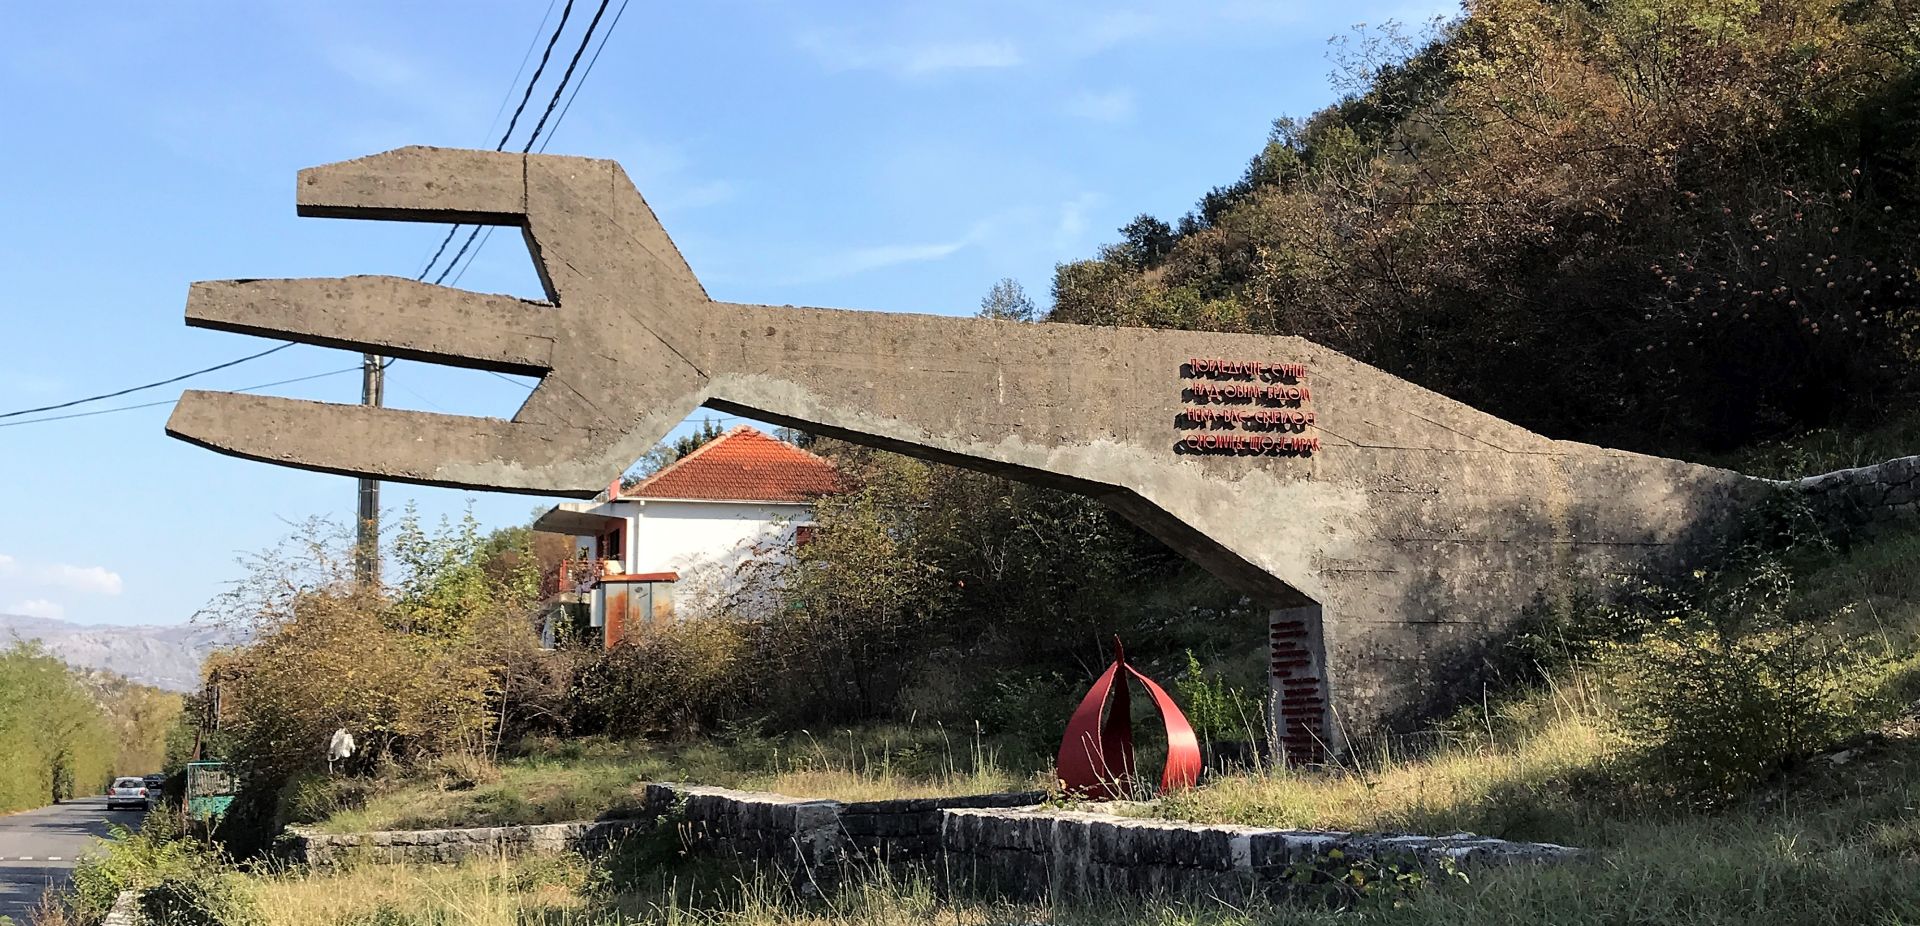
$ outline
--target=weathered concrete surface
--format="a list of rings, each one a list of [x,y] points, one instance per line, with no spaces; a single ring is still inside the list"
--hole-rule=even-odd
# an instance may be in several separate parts
[[[100,922],[100,926],[141,926],[142,918],[139,913],[138,904],[139,891],[130,889],[120,891],[110,909]]]
[[[303,215],[509,224],[522,228],[550,300],[539,304],[377,277],[198,283],[189,295],[188,324],[544,377],[511,422],[190,390],[175,409],[168,433],[230,454],[328,472],[455,487],[591,496],[700,405],[1087,494],[1102,501],[1276,610],[1275,693],[1280,740],[1298,754],[1430,704],[1526,607],[1568,601],[1574,583],[1669,565],[1766,483],[1721,470],[1544,438],[1299,338],[1019,323],[952,317],[733,304],[711,300],[622,170],[611,161],[411,147],[300,172],[297,197]],[[1196,431],[1186,409],[1217,404],[1196,389],[1236,378],[1203,376],[1189,358],[1304,365],[1310,400],[1277,404],[1314,412],[1313,423],[1248,434],[1246,425],[1213,422]],[[1316,437],[1318,451],[1288,455],[1184,452],[1188,435]]]

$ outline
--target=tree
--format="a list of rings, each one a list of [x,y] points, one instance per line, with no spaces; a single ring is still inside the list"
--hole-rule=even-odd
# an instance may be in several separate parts
[[[352,581],[347,537],[336,527],[316,521],[276,548],[246,560],[252,572],[205,612],[210,619],[241,625],[253,641],[218,660],[222,728],[234,758],[267,789],[323,762],[323,748],[332,730],[346,726],[362,744],[355,763],[362,768],[385,762],[408,765],[452,753],[491,754],[508,728],[553,709],[539,699],[553,697],[541,669],[533,616],[539,595],[539,564],[526,531],[506,531],[483,537],[471,515],[428,531],[409,508],[389,540],[392,586],[367,589]]]
[[[1341,100],[1304,120],[1281,119],[1239,180],[1207,193],[1176,230],[1145,215],[1122,229],[1123,241],[1056,270],[1051,321],[1299,335],[1549,435],[1667,454],[1721,450],[1909,402],[1920,386],[1920,273],[1910,245],[1920,230],[1920,95],[1920,6],[1883,0],[1772,0],[1743,4],[1695,0],[1479,0],[1458,20],[1425,33],[1370,29],[1335,44]]]
[[[1140,214],[1120,230],[1124,239],[1122,244],[1113,246],[1110,253],[1116,261],[1138,268],[1153,266],[1171,250],[1177,239],[1174,230],[1164,221],[1147,214]]]
[[[922,649],[924,632],[938,615],[949,586],[935,561],[919,554],[923,543],[916,514],[925,497],[929,465],[889,453],[842,456],[842,471],[857,487],[816,502],[813,540],[797,547],[781,581],[788,604],[762,624],[770,671],[792,690],[807,695],[803,702],[786,705],[791,716],[854,719],[884,716],[894,707],[914,656]]]
[[[0,650],[0,754],[8,757],[0,766],[0,811],[37,807],[57,799],[102,788],[114,772],[118,753],[117,732],[83,672],[70,668],[32,642],[16,642]]]
[[[1038,310],[1019,282],[1012,278],[1003,278],[994,284],[981,302],[977,317],[1024,322],[1036,321],[1039,316]]]

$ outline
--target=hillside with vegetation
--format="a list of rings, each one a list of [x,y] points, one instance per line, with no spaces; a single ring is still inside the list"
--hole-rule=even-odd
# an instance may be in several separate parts
[[[1547,435],[1670,455],[1732,448],[1825,425],[1871,423],[1912,394],[1920,328],[1913,243],[1920,228],[1920,94],[1915,91],[1915,9],[1903,0],[1614,0],[1596,3],[1481,0],[1467,17],[1417,38],[1393,29],[1360,32],[1334,47],[1342,101],[1305,119],[1282,118],[1241,177],[1204,195],[1194,210],[1173,223],[1143,215],[1095,259],[1062,265],[1054,281],[1053,321],[1301,335]]]
[[[1275,767],[1247,748],[1194,791],[1154,796],[1132,812],[1169,818],[1302,827],[1479,833],[1587,846],[1590,863],[1378,881],[1360,867],[1325,873],[1315,904],[1247,908],[1124,900],[1093,909],[945,896],[926,878],[878,871],[822,894],[647,843],[602,859],[244,874],[285,824],[343,830],[533,822],[629,811],[640,779],[672,779],[856,798],[1047,786],[1062,724],[1119,633],[1146,672],[1167,682],[1211,745],[1259,738],[1264,614],[1094,501],[828,440],[788,434],[839,464],[850,489],[818,504],[816,538],[766,574],[785,605],[751,621],[720,611],[653,627],[612,651],[581,640],[542,652],[533,626],[541,573],[563,554],[520,528],[485,535],[471,521],[432,528],[408,517],[390,539],[386,587],[355,584],[345,537],[317,528],[268,553],[215,611],[253,642],[215,661],[221,727],[208,743],[238,765],[247,786],[209,848],[156,827],[80,875],[78,911],[97,915],[121,886],[164,884],[167,902],[268,923],[722,922],[1614,923],[1891,923],[1920,921],[1920,532],[1832,533],[1790,498],[1750,513],[1739,548],[1687,575],[1653,577],[1533,615],[1487,656],[1472,706],[1314,768]],[[1141,216],[1096,257],[1059,266],[1047,312],[1005,282],[981,306],[993,318],[1301,335],[1552,436],[1697,459],[1779,478],[1920,453],[1920,285],[1913,242],[1920,229],[1920,7],[1902,0],[1485,0],[1429,32],[1365,31],[1335,45],[1344,97],[1319,114],[1281,121],[1245,171],[1174,222]],[[351,760],[329,764],[322,748],[340,726],[363,744]]]

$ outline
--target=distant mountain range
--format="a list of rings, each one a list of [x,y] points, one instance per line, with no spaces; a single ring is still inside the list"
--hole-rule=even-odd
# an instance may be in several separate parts
[[[164,689],[185,692],[199,689],[201,665],[210,652],[237,642],[226,630],[200,625],[87,625],[18,615],[0,614],[0,647],[16,639],[40,641],[47,651],[72,666],[106,670],[137,682]]]

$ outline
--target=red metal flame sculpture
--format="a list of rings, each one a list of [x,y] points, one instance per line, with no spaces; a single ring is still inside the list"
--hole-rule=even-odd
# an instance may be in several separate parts
[[[1069,794],[1102,800],[1130,797],[1134,773],[1134,750],[1132,742],[1128,675],[1140,682],[1151,697],[1165,724],[1168,747],[1160,787],[1163,792],[1196,784],[1202,763],[1194,730],[1173,700],[1160,686],[1127,663],[1118,637],[1114,641],[1114,663],[1100,676],[1072,715],[1057,760],[1057,774]]]

